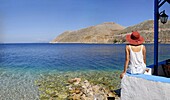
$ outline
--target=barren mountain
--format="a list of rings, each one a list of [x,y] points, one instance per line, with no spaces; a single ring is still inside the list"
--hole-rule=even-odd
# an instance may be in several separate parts
[[[145,38],[145,42],[148,43],[153,43],[154,39],[154,31],[153,24],[154,26],[153,20],[148,20],[141,23],[137,24],[136,25],[125,28],[122,26],[112,22],[105,23],[94,26],[93,26],[86,28],[74,31],[67,31],[61,34],[53,40],[52,39],[51,43],[124,43],[125,41],[125,36],[133,31],[137,31]],[[170,43],[170,35],[167,34],[170,34],[170,22],[169,20],[166,24],[162,24],[160,21],[159,28],[159,42],[164,43]]]
[[[111,22],[107,22],[109,23],[98,24],[100,25],[93,26],[86,28],[74,31],[67,31],[63,33],[57,37],[52,41],[50,42],[53,43],[107,43],[109,42],[109,38],[107,37],[112,36],[114,36],[115,31],[116,32],[124,29],[124,27],[115,23]]]

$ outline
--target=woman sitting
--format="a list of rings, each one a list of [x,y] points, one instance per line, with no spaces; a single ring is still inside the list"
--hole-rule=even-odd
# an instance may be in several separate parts
[[[133,32],[130,34],[126,35],[126,39],[129,43],[130,44],[126,45],[125,51],[126,57],[124,58],[126,58],[124,66],[124,71],[121,73],[120,78],[124,78],[122,77],[127,73],[125,72],[132,74],[144,74],[146,70],[148,73],[149,69],[146,68],[146,49],[144,45],[142,43],[144,42],[144,38],[136,31],[137,32]]]

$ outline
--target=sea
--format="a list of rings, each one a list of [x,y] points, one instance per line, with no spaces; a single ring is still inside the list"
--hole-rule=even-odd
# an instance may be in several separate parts
[[[37,86],[35,86],[34,81],[38,78],[44,74],[49,73],[60,73],[68,71],[70,72],[81,71],[88,71],[95,70],[100,71],[123,70],[125,58],[125,44],[61,44],[39,43],[10,43],[8,44],[0,44],[0,100],[39,100],[39,92]],[[159,58],[159,62],[170,58],[170,44],[159,44],[159,52],[158,50]],[[145,44],[147,52],[146,54],[147,62],[147,66],[153,64],[154,60],[154,44]]]

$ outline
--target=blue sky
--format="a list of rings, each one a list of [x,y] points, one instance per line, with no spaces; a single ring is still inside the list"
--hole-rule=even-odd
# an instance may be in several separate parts
[[[88,27],[94,25],[100,24],[106,22],[114,22],[121,25],[126,27],[131,26],[137,24],[146,20],[153,19],[154,5],[154,0],[0,0],[0,42],[11,43],[21,43],[44,42],[48,42],[63,32],[69,30],[75,30]],[[160,8],[160,12],[165,9],[167,14],[170,16],[170,6],[167,2]]]

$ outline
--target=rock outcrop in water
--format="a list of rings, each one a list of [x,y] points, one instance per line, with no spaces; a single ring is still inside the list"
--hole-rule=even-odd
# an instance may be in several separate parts
[[[110,90],[103,87],[99,85],[95,85],[90,83],[88,80],[82,81],[81,82],[81,78],[75,78],[70,80],[75,80],[75,81],[70,83],[67,87],[69,88],[69,92],[70,94],[68,98],[70,100],[108,100],[108,98],[115,98],[113,99],[117,98],[118,100],[118,97],[112,92]]]
[[[43,77],[34,82],[38,87],[40,94],[40,100],[109,100],[106,98],[111,98],[111,100],[115,98],[115,100],[119,100],[120,99],[117,94],[113,91],[120,88],[120,79],[118,76],[120,75],[120,71],[90,71],[86,72],[69,72],[61,73],[49,74],[42,76]]]
[[[125,41],[125,35],[130,33],[133,31],[139,31],[144,38],[146,43],[153,43],[154,41],[154,24],[153,20],[148,20],[143,22],[142,22],[133,26],[132,26],[125,28],[122,26],[115,23],[110,22],[108,23],[104,23],[99,25],[93,26],[86,28],[74,31],[67,31],[61,34],[53,40],[52,39],[51,43],[124,43]],[[170,22],[169,20],[166,24],[162,24],[160,21],[159,28],[159,42],[162,43],[170,43],[170,35],[168,35],[170,32]]]

